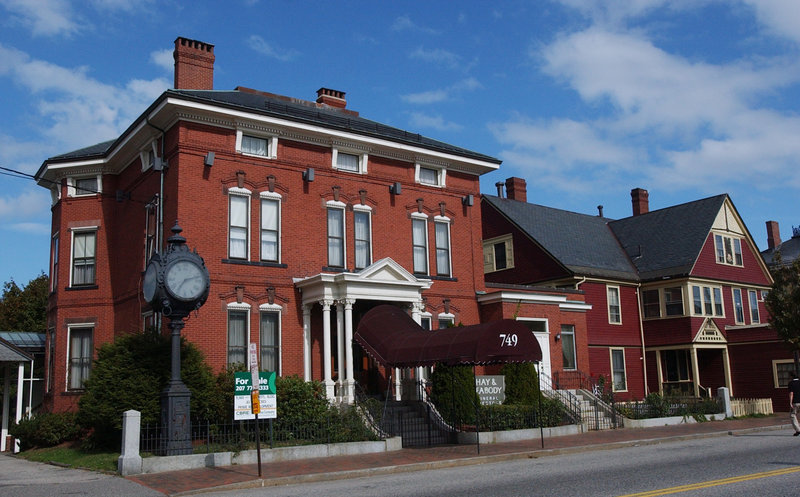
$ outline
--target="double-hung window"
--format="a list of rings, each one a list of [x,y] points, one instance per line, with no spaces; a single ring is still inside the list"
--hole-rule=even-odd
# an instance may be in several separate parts
[[[97,233],[95,229],[91,231],[75,231],[72,235],[72,273],[71,286],[81,286],[94,285],[96,280],[96,243]]]
[[[92,343],[93,327],[84,325],[69,327],[69,366],[67,382],[68,390],[80,390],[84,388],[84,383],[88,379],[91,368],[93,352],[92,349]]]
[[[748,293],[749,298],[750,310],[751,323],[755,324],[760,322],[760,318],[758,306],[758,298],[756,290],[749,290]]]
[[[611,349],[611,363],[613,383],[613,391],[627,391],[624,349]]]
[[[276,194],[271,194],[267,192],[261,192],[261,215],[260,238],[261,253],[260,257],[262,261],[273,262],[280,262],[280,196]]]
[[[693,315],[722,317],[724,313],[723,311],[722,292],[720,287],[713,287],[696,285],[692,285],[693,309]]]
[[[367,171],[368,156],[365,154],[361,154],[342,151],[334,147],[333,152],[333,166],[336,170],[365,174]]]
[[[423,215],[416,215],[412,214],[412,238],[413,260],[413,272],[416,274],[428,274],[428,246],[427,223],[427,216]]]
[[[667,316],[679,316],[684,314],[682,287],[670,287],[663,290],[664,294],[665,308]]]
[[[236,151],[248,155],[262,157],[271,159],[276,157],[277,141],[277,137],[269,137],[257,136],[250,134],[246,134],[241,131],[237,131],[236,142]]]
[[[260,314],[260,369],[266,371],[273,371],[279,374],[280,362],[280,313],[268,310],[262,310]]]
[[[442,276],[451,276],[452,273],[451,268],[450,233],[450,226],[449,219],[445,218],[437,218],[434,223],[435,231],[436,257],[436,261],[437,275]]]
[[[371,237],[371,213],[368,207],[360,205],[354,207],[354,223],[355,269],[362,269],[371,264],[371,254],[372,250]]]
[[[248,241],[250,209],[250,195],[248,190],[230,188],[229,193],[229,257],[232,259],[248,259]]]
[[[345,267],[345,240],[344,235],[345,231],[344,216],[344,207],[335,207],[329,206],[327,209],[327,236],[328,258],[328,266],[333,267]]]
[[[242,364],[247,365],[247,349],[249,341],[249,328],[248,324],[249,312],[249,305],[235,304],[228,305],[228,326],[227,349],[227,365]]]
[[[743,265],[742,247],[740,238],[731,237],[718,234],[715,234],[714,240],[715,238],[716,257],[717,263],[739,266]]]
[[[659,290],[642,290],[642,300],[643,314],[645,318],[656,318],[660,317],[660,301]]]
[[[417,164],[415,170],[415,178],[418,183],[424,185],[441,187],[445,187],[446,169]]]
[[[50,290],[52,292],[56,291],[58,283],[59,257],[59,235],[55,234],[52,238],[51,249],[51,259]]]
[[[620,294],[620,288],[615,286],[607,286],[608,310],[608,315],[609,323],[614,324],[621,324],[621,317]]]
[[[560,337],[562,345],[562,350],[563,370],[577,370],[576,354],[575,331],[574,325],[562,325],[561,328]]]
[[[732,292],[733,298],[735,321],[738,324],[744,324],[745,320],[744,315],[743,299],[742,290],[739,288],[733,288]]]
[[[455,316],[451,314],[439,314],[437,317],[438,324],[438,328],[441,329],[452,327],[454,323]]]

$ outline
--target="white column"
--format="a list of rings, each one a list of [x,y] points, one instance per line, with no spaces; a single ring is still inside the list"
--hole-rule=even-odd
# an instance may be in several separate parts
[[[337,361],[338,365],[337,369],[338,377],[337,382],[339,389],[338,397],[340,402],[345,394],[343,390],[345,389],[344,360],[344,305],[341,300],[336,302],[336,321],[337,343]]]
[[[729,396],[733,396],[731,373],[730,362],[728,351],[727,347],[722,350],[723,358],[723,363],[725,380],[728,391]]]
[[[312,304],[305,304],[302,306],[303,320],[303,342],[304,348],[303,352],[304,370],[304,381],[311,381],[311,312]]]
[[[691,352],[692,372],[693,376],[694,394],[695,397],[699,397],[699,380],[700,382],[699,373],[699,366],[698,361],[697,352],[696,348],[692,347]]]
[[[319,302],[322,306],[323,332],[323,369],[324,375],[323,382],[326,388],[326,395],[329,400],[334,400],[334,384],[332,379],[331,348],[331,313],[330,311],[333,300],[324,300]]]
[[[657,373],[658,389],[659,394],[664,395],[663,384],[663,380],[662,361],[661,356],[662,358],[661,350],[655,350],[656,358]]]
[[[15,420],[17,423],[21,420],[24,394],[24,362],[20,362],[18,368],[17,390],[16,407]],[[13,453],[19,453],[19,441],[15,439]]]
[[[3,369],[4,379],[4,383],[2,407],[2,428],[0,432],[0,452],[5,452],[6,448],[6,439],[8,432],[9,416],[8,416],[10,404],[10,392],[11,388],[10,381],[10,366],[6,365]]]
[[[424,384],[427,379],[425,376],[425,369],[422,367],[417,367],[415,371],[415,376],[416,386],[415,390],[416,394],[415,395],[421,398],[414,397],[417,400],[422,400],[425,394]],[[424,308],[424,303],[420,300],[411,304],[412,318],[417,324],[421,325],[421,313]]]
[[[346,355],[345,360],[346,365],[345,386],[345,400],[348,404],[352,404],[355,398],[354,385],[354,375],[353,352],[354,343],[353,340],[353,328],[352,311],[355,300],[347,299],[344,302],[345,343],[345,351]]]

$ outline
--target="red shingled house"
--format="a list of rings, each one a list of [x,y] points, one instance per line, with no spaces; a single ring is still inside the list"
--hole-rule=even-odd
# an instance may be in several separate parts
[[[52,191],[51,291],[48,315],[48,366],[45,405],[52,410],[74,409],[98,346],[121,334],[139,332],[150,326],[166,328],[143,301],[140,281],[147,261],[162,245],[176,219],[190,248],[197,250],[209,268],[211,284],[207,303],[189,318],[182,334],[201,348],[216,371],[245,360],[248,343],[259,344],[261,369],[325,382],[329,398],[351,402],[356,380],[369,389],[385,391],[388,375],[351,339],[361,316],[382,302],[402,306],[423,328],[434,329],[460,323],[467,325],[514,314],[516,295],[485,288],[481,263],[481,207],[472,203],[479,197],[479,176],[500,167],[495,158],[371,121],[348,109],[344,92],[321,88],[314,103],[244,88],[213,90],[214,46],[180,37],[175,42],[175,88],[164,91],[117,139],[47,159],[36,174],[40,185]],[[539,297],[524,289],[526,312],[537,318],[549,312],[560,327],[560,309],[567,309],[580,335],[585,327],[585,305],[580,292],[549,289]],[[415,376],[412,369],[391,376],[396,396],[401,394],[401,377]],[[531,328],[546,346],[551,334],[537,320]]]
[[[579,347],[569,346],[571,373],[562,374],[562,378],[609,377],[618,399],[640,399],[648,392],[676,393],[698,396],[714,395],[718,387],[728,387],[732,395],[741,398],[772,396],[775,407],[785,405],[786,360],[792,356],[770,327],[763,299],[773,280],[752,238],[729,197],[725,194],[661,209],[650,211],[647,190],[632,189],[633,216],[615,221],[602,216],[602,207],[596,217],[527,203],[525,180],[510,177],[505,183],[507,197],[484,195],[482,201],[486,282],[581,289],[591,307],[587,315],[587,357],[581,357]]]

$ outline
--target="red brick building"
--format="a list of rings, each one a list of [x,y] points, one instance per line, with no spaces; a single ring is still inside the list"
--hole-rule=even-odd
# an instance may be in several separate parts
[[[346,93],[321,87],[314,102],[242,88],[227,91],[213,90],[214,46],[180,37],[175,42],[175,88],[166,91],[117,139],[47,159],[37,174],[39,184],[52,190],[53,208],[46,407],[55,410],[74,409],[98,346],[120,335],[164,326],[143,301],[140,281],[147,261],[162,245],[177,220],[190,248],[198,250],[210,272],[210,293],[206,304],[188,319],[182,334],[201,348],[215,370],[246,360],[246,348],[251,341],[260,345],[262,369],[324,381],[329,398],[351,401],[356,380],[372,390],[386,389],[387,372],[379,369],[351,338],[360,316],[376,305],[389,302],[404,306],[421,325],[432,329],[458,323],[471,324],[512,314],[507,294],[485,288],[481,258],[481,218],[479,176],[500,167],[495,158],[374,122],[347,108]],[[584,329],[582,294],[549,289],[547,298],[526,297],[529,318],[549,311],[560,326],[559,309],[567,307],[578,330]],[[552,332],[537,326],[539,340],[546,345]]]
[[[576,342],[567,369],[578,377],[609,378],[619,399],[640,399],[648,392],[677,393],[698,396],[713,395],[718,387],[728,387],[733,396],[745,398],[770,396],[779,408],[785,404],[785,383],[791,370],[791,354],[769,325],[763,297],[772,284],[771,276],[746,227],[727,194],[651,211],[647,190],[632,189],[633,216],[618,220],[604,218],[601,209],[596,217],[527,203],[525,181],[517,177],[506,180],[506,197],[485,195],[482,200],[486,281],[490,284],[542,285],[581,290],[591,308],[586,314],[586,337],[576,331]],[[588,355],[580,356],[580,340],[588,345]]]

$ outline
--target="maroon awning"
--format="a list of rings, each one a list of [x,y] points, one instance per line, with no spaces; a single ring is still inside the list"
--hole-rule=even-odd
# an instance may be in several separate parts
[[[460,364],[488,364],[514,362],[539,362],[542,358],[542,352],[534,335],[526,326],[515,320],[506,319],[482,324],[427,331],[420,326],[403,310],[391,305],[381,305],[370,310],[362,318],[353,337],[376,361],[387,367],[412,367],[433,365],[438,362],[451,365]]]

